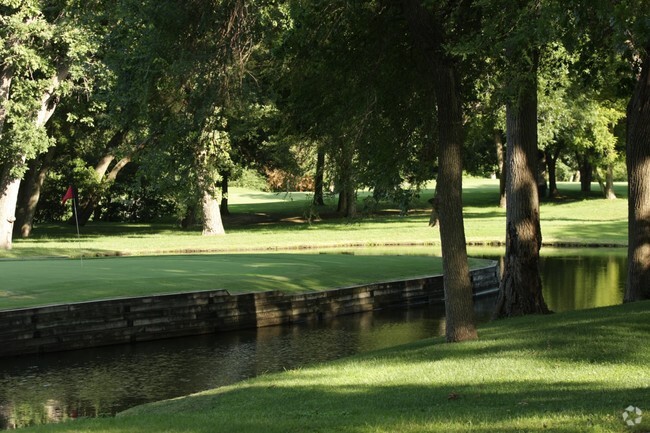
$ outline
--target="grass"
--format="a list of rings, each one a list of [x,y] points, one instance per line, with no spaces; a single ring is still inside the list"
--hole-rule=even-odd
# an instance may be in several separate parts
[[[650,416],[645,415],[640,425],[630,429],[622,420],[622,413],[629,404],[650,412],[650,346],[646,343],[650,330],[650,301],[544,316],[534,316],[493,322],[480,328],[480,341],[445,345],[440,338],[424,340],[408,345],[278,374],[266,375],[240,383],[173,400],[136,407],[115,418],[91,419],[25,429],[24,432],[133,433],[155,432],[178,433],[237,432],[241,433],[342,432],[358,433],[463,432],[646,432],[650,430]]]
[[[433,189],[424,190],[414,209],[405,216],[385,203],[373,214],[364,214],[363,204],[368,194],[360,193],[359,206],[363,216],[353,220],[336,217],[333,198],[315,219],[304,218],[310,212],[310,195],[305,193],[275,194],[234,188],[230,198],[232,216],[225,219],[227,235],[220,237],[203,237],[198,230],[182,231],[172,224],[138,224],[90,223],[81,229],[82,235],[78,240],[74,227],[66,224],[45,224],[37,226],[31,239],[16,239],[14,250],[0,252],[0,272],[4,279],[0,285],[0,309],[14,308],[55,303],[180,291],[225,288],[234,292],[277,289],[291,291],[332,287],[440,273],[440,259],[416,257],[420,255],[440,255],[439,229],[428,227],[429,209],[426,200],[433,195]],[[605,201],[593,194],[585,199],[578,190],[578,184],[562,184],[563,198],[541,204],[543,239],[549,244],[589,244],[624,245],[627,239],[626,200]],[[466,179],[464,192],[467,241],[473,245],[490,245],[503,243],[506,210],[497,207],[498,185],[494,180]],[[324,251],[354,251],[358,257],[340,257],[303,254]],[[92,257],[125,256],[149,256],[161,254],[177,254],[173,257],[154,259],[150,257],[93,260]],[[234,252],[261,253],[280,251],[298,253],[291,256],[233,255]],[[499,254],[500,250],[485,251],[485,247],[472,247],[470,255]],[[408,257],[362,258],[369,254],[412,255]],[[214,256],[191,255],[178,256],[187,253],[222,253]],[[56,259],[51,257],[77,257],[76,261]],[[84,256],[84,265],[80,266],[79,255]],[[624,186],[619,184],[617,192],[621,194]],[[397,245],[408,245],[398,251]]]
[[[144,433],[263,432],[351,432],[645,432],[650,431],[650,415],[638,427],[628,428],[620,418],[625,407],[632,404],[650,413],[650,344],[650,302],[641,303],[493,322],[480,328],[480,341],[449,345],[438,338],[334,362],[257,378],[182,398],[134,408],[115,418],[91,419],[24,429],[28,432]],[[194,289],[228,284],[231,290],[250,290],[253,281],[263,289],[285,287],[290,290],[352,284],[350,274],[365,282],[387,270],[417,274],[435,273],[435,258],[416,256],[439,249],[438,230],[428,227],[429,210],[425,203],[433,191],[424,191],[420,204],[405,217],[386,205],[378,212],[351,221],[332,216],[332,201],[315,220],[307,220],[309,195],[273,195],[241,190],[231,193],[233,217],[226,219],[226,237],[203,237],[196,231],[181,231],[170,225],[90,224],[82,229],[81,240],[75,239],[73,227],[57,224],[39,226],[33,239],[15,241],[15,250],[0,253],[6,260],[0,263],[4,286],[22,287],[22,291],[4,290],[5,299],[14,302],[54,302],[86,292],[90,298],[119,296],[125,286],[144,289],[168,287],[176,292],[186,284]],[[627,238],[627,200],[606,201],[580,195],[576,185],[563,184],[563,199],[541,204],[542,230],[547,245],[625,245]],[[468,242],[486,246],[504,241],[505,210],[496,208],[497,182],[473,179],[465,182],[465,224]],[[411,257],[368,257],[362,247],[391,247],[406,243]],[[232,254],[238,252],[346,250],[355,247],[356,255]],[[220,252],[225,254],[206,255],[88,259],[92,256],[170,254],[186,252]],[[81,249],[85,258],[82,273],[79,261],[59,259],[17,260],[48,256],[77,256]],[[47,275],[47,283],[29,282],[24,275]],[[102,284],[79,289],[88,278],[87,272]],[[119,263],[125,273],[117,272],[112,266]]]
[[[310,219],[304,217],[310,213],[310,195],[305,193],[276,194],[234,189],[230,195],[232,216],[225,219],[227,235],[222,237],[203,237],[198,230],[182,231],[173,224],[134,224],[90,223],[81,229],[81,239],[76,239],[75,227],[64,224],[43,224],[36,227],[33,238],[16,240],[12,251],[0,251],[0,258],[21,258],[51,256],[77,256],[82,252],[84,256],[173,254],[195,252],[267,251],[317,249],[352,246],[423,245],[439,248],[439,230],[428,226],[430,207],[425,201],[433,195],[433,189],[424,190],[414,209],[404,216],[385,202],[378,213],[364,214],[363,200],[367,193],[360,194],[359,203],[362,216],[353,220],[337,217],[334,212],[335,202],[331,197],[326,207],[317,209],[320,218]],[[596,192],[585,198],[579,191],[579,184],[560,184],[564,197],[558,200],[543,202],[541,206],[542,232],[546,245],[563,244],[588,245],[592,244],[625,246],[627,242],[627,199],[608,201],[599,198]],[[464,189],[466,241],[471,244],[486,245],[503,243],[505,234],[505,210],[498,208],[498,183],[492,180],[466,179]],[[616,190],[620,197],[625,195],[625,185],[616,185]]]
[[[14,308],[121,297],[188,291],[226,289],[232,293],[271,290],[290,292],[310,291],[421,276],[442,274],[441,259],[429,256],[384,256],[317,254],[304,255],[294,254],[230,254],[226,255],[199,255],[111,258],[79,260],[55,259],[8,261],[0,262],[2,285],[0,292],[0,310]],[[475,259],[471,262],[475,266],[487,265],[487,261]]]

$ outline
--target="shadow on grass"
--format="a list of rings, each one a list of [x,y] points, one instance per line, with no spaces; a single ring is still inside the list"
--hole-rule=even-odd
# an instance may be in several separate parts
[[[601,431],[621,431],[623,426],[620,416],[625,407],[633,401],[645,401],[647,390],[640,387],[604,390],[595,382],[514,381],[471,385],[435,385],[436,379],[431,377],[431,385],[392,385],[379,382],[368,384],[285,386],[281,383],[258,384],[216,394],[191,396],[178,401],[148,406],[146,413],[138,412],[116,419],[123,424],[123,429],[114,431],[130,431],[142,421],[160,422],[161,417],[170,432],[295,432],[300,431],[323,432],[331,431],[342,432],[522,432],[563,432],[590,431],[592,426]],[[322,383],[328,378],[314,377],[313,381]]]
[[[648,377],[642,373],[650,361],[650,352],[644,342],[650,332],[650,304],[646,302],[628,306],[580,312],[563,315],[513,319],[496,323],[483,330],[481,341],[456,345],[439,344],[426,340],[398,349],[389,349],[367,356],[349,359],[326,367],[263,377],[237,387],[220,389],[174,401],[157,403],[127,412],[119,421],[130,427],[142,420],[167,419],[172,431],[206,432],[211,431],[270,432],[302,431],[397,432],[441,431],[450,432],[526,432],[625,431],[621,416],[625,406],[647,404],[650,395]],[[637,371],[638,376],[625,379],[619,375]],[[647,431],[649,424],[645,420],[640,429],[627,431]],[[179,421],[169,413],[184,414]]]
[[[600,242],[604,242],[610,240],[617,243],[626,244],[627,236],[621,236],[621,234],[626,234],[628,230],[627,221],[605,222],[598,222],[594,221],[587,224],[583,221],[577,220],[568,220],[577,222],[574,224],[570,224],[561,228],[555,228],[554,230],[558,238],[584,241],[591,240]],[[566,219],[556,219],[562,221]]]

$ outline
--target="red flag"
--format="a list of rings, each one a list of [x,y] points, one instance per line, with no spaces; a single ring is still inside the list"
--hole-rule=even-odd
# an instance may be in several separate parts
[[[72,186],[69,186],[68,190],[67,191],[63,197],[61,203],[64,204],[69,199],[74,199],[74,191]]]

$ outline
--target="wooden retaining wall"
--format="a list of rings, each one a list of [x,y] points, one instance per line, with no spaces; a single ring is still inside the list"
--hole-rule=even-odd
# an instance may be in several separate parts
[[[0,311],[0,357],[15,355],[58,351],[210,333],[291,323],[313,319],[319,319],[374,310],[442,301],[444,297],[442,275],[401,281],[396,281],[298,294],[287,294],[277,291],[232,295],[226,290],[191,292],[56,305],[40,307]],[[497,265],[471,272],[475,293],[498,286]]]

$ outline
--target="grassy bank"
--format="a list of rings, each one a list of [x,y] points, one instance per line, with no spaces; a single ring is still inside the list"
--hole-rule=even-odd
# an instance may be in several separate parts
[[[650,346],[646,343],[650,330],[650,302],[493,322],[481,328],[479,341],[449,345],[436,338],[322,365],[260,377],[237,384],[178,399],[134,408],[115,418],[83,420],[23,430],[29,432],[143,433],[148,432],[188,433],[229,432],[254,433],[337,432],[645,432],[650,430]],[[622,413],[629,404],[640,407],[645,412],[641,425],[631,428],[623,424]]]

